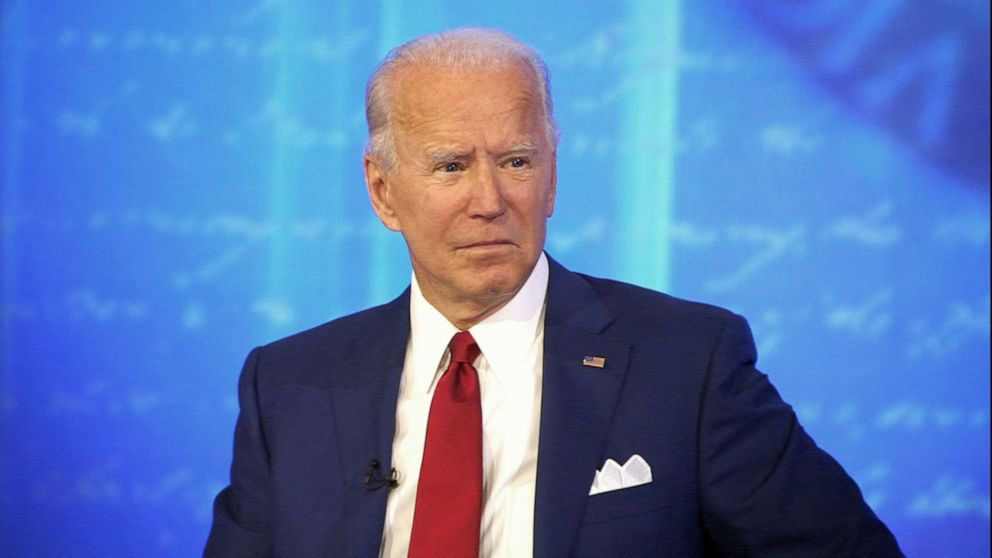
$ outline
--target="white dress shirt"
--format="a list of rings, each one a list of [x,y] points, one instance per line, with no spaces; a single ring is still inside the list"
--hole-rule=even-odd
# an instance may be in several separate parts
[[[529,278],[511,301],[495,313],[469,329],[482,352],[474,363],[479,375],[483,422],[483,503],[479,556],[484,557],[528,557],[533,555],[533,531],[543,359],[544,311],[548,279],[548,263],[543,252]],[[450,356],[446,346],[458,329],[425,299],[415,277],[411,281],[410,312],[411,330],[398,397],[391,466],[398,472],[399,484],[389,493],[381,553],[384,558],[406,558],[412,527],[417,488],[425,441],[427,420],[436,383],[446,369]]]

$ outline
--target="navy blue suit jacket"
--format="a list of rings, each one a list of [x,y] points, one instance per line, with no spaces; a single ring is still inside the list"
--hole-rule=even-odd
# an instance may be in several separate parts
[[[894,539],[865,503],[858,488],[837,463],[812,442],[765,376],[755,369],[756,354],[746,321],[724,310],[681,300],[633,286],[571,273],[552,260],[547,303],[533,554],[539,558],[566,557],[646,556],[875,557],[902,556]],[[241,411],[236,429],[231,484],[216,498],[214,522],[204,555],[211,557],[376,557],[380,547],[388,489],[370,490],[363,484],[369,459],[376,458],[389,470],[398,389],[409,331],[409,292],[390,303],[349,316],[254,350],[247,359],[239,385]],[[653,483],[589,496],[594,474],[608,457],[623,463],[633,454],[640,454],[652,467]],[[585,355],[606,357],[603,369],[581,365]]]

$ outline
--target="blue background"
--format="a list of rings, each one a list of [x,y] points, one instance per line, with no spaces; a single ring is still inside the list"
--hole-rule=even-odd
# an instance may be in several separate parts
[[[911,557],[988,557],[989,549],[989,4],[973,0],[553,2],[378,1],[6,1],[2,5],[0,145],[2,258],[0,416],[0,557],[192,556],[198,554],[209,527],[212,497],[227,481],[240,361],[251,347],[393,297],[409,282],[409,266],[401,238],[385,230],[370,212],[361,176],[364,81],[385,50],[418,34],[467,25],[503,27],[541,50],[551,69],[561,133],[558,208],[550,223],[548,251],[572,269],[634,282],[731,308],[752,320],[763,367],[818,441],[845,465]]]

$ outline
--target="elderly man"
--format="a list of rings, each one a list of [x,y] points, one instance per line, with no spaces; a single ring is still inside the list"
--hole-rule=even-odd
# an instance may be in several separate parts
[[[628,285],[571,273],[543,253],[547,219],[553,212],[556,189],[556,133],[545,66],[533,50],[499,31],[461,30],[417,39],[392,51],[370,80],[367,96],[369,139],[364,165],[371,205],[385,226],[404,235],[413,270],[410,288],[394,301],[253,350],[242,373],[231,483],[215,501],[215,519],[205,554],[212,557],[435,556],[720,556],[875,557],[902,556],[892,536],[864,502],[858,488],[837,463],[815,446],[755,364],[753,343],[745,321],[732,313]]]

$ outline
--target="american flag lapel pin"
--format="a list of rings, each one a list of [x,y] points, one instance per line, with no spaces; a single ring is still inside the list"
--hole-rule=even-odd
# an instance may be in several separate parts
[[[604,368],[605,364],[605,357],[595,356],[584,356],[582,360],[582,365],[585,366],[599,368]]]

